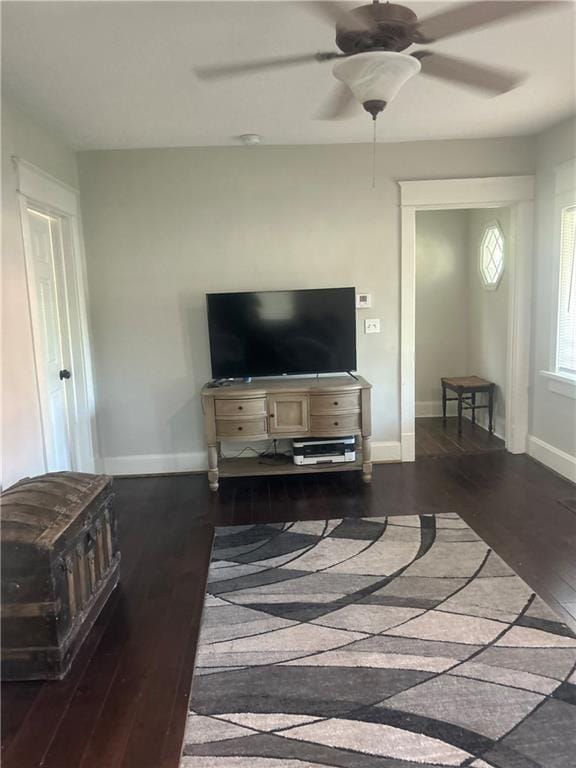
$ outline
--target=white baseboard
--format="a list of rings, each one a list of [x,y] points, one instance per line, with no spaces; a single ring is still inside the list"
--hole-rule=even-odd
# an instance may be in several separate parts
[[[432,417],[442,417],[442,401],[421,401],[415,403],[415,418]],[[453,416],[457,415],[457,408],[455,402],[447,402],[447,416]]]
[[[416,457],[415,454],[415,432],[406,433],[406,432],[401,434],[400,453],[400,460],[403,462],[414,462]]]
[[[576,483],[576,457],[565,452],[533,436],[529,436],[528,441],[528,454],[535,459],[569,480]]]
[[[151,455],[136,455],[109,457],[103,458],[103,471],[107,474],[115,476],[164,474],[184,472],[200,472],[207,471],[207,456],[205,452]],[[400,461],[401,457],[400,442],[372,442],[372,459],[375,463]]]
[[[104,472],[113,476],[132,475],[148,475],[168,473],[207,471],[207,456],[205,452],[151,455],[138,455],[110,457],[104,457]]]
[[[372,450],[372,460],[374,463],[397,462],[401,461],[401,446],[400,442],[385,442],[373,441],[371,446]]]

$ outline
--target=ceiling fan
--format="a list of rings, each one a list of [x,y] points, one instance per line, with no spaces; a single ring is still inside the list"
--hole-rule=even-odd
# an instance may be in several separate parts
[[[558,5],[554,0],[484,0],[456,5],[420,20],[414,12],[406,6],[375,0],[370,4],[350,9],[345,3],[324,1],[299,3],[305,9],[335,25],[337,51],[245,61],[195,69],[197,76],[205,80],[234,77],[294,65],[335,60],[333,74],[340,82],[319,117],[323,119],[336,119],[347,116],[358,101],[374,119],[397,94],[403,84],[419,72],[431,76],[495,94],[500,94],[512,90],[525,78],[522,74],[423,49],[407,54],[402,52],[414,44],[428,44],[516,16]]]

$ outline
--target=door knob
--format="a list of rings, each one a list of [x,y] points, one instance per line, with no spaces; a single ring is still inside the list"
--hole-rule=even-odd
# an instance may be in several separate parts
[[[59,371],[59,376],[60,380],[69,379],[71,378],[71,374],[69,370],[65,369],[63,369]]]

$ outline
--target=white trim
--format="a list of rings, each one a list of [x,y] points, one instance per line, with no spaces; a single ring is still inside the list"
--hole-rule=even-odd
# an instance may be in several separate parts
[[[403,432],[401,435],[401,462],[414,462],[416,457],[415,454],[416,440],[415,435],[415,431],[411,432]]]
[[[415,397],[415,294],[416,272],[416,207],[402,205],[401,214],[401,302],[400,325],[400,411],[401,457],[403,462],[415,461],[415,430],[414,417]]]
[[[508,257],[509,285],[507,329],[507,372],[505,390],[506,416],[505,431],[506,447],[512,454],[525,453],[527,449],[529,406],[531,315],[532,285],[532,269],[534,238],[534,205],[532,201],[523,200],[511,207]]]
[[[96,444],[93,423],[95,419],[95,401],[87,307],[86,270],[78,194],[77,190],[63,183],[26,161],[13,157],[17,178],[17,193],[19,204],[33,336],[38,337],[35,307],[35,296],[32,277],[34,267],[32,262],[28,229],[28,207],[33,208],[59,218],[62,223],[62,237],[69,243],[65,250],[64,273],[66,300],[65,312],[71,318],[70,331],[71,362],[73,375],[69,385],[73,395],[69,400],[70,419],[77,426],[70,434],[73,469],[81,471],[94,472],[96,468]],[[43,410],[44,397],[40,370],[35,358],[37,395],[43,423],[43,440],[45,440],[46,419]],[[44,445],[44,461],[46,469],[46,451]]]
[[[208,464],[206,451],[191,453],[131,455],[125,456],[103,457],[103,471],[107,474],[116,476],[131,475],[142,475],[185,472],[198,472],[207,471]]]
[[[576,457],[558,449],[551,445],[531,435],[528,440],[528,452],[530,456],[569,480],[576,483]]]
[[[12,159],[15,165],[17,176],[18,186],[17,190],[30,201],[34,201],[40,204],[45,204],[49,201],[51,207],[60,212],[76,216],[78,212],[78,190],[55,178],[36,166],[13,155]]]
[[[415,418],[442,417],[442,400],[436,401],[417,401],[415,404]],[[454,401],[447,402],[447,416],[451,417],[457,415],[457,407]]]
[[[548,371],[540,371],[540,375],[548,379],[548,389],[555,393],[572,399],[576,399],[576,377],[556,372]]]
[[[401,187],[401,206],[414,206],[420,209],[437,209],[441,200],[441,208],[494,207],[504,207],[522,200],[532,200],[534,196],[534,176],[511,176],[507,177],[497,177],[458,179],[403,181],[398,182]]]
[[[96,400],[94,376],[92,357],[92,342],[89,318],[89,298],[86,255],[84,241],[82,217],[78,198],[77,201],[77,213],[73,220],[72,232],[75,263],[74,269],[78,302],[78,322],[80,335],[79,352],[81,356],[80,362],[83,370],[83,394],[87,411],[90,417],[89,432],[87,436],[87,448],[86,461],[94,466],[92,471],[100,471],[101,465],[96,427]]]
[[[371,445],[372,459],[373,463],[398,462],[402,460],[401,449],[401,445],[398,441],[392,442],[393,441],[387,442],[373,441]]]
[[[417,401],[415,404],[415,418],[423,418],[438,417],[442,416],[442,405],[441,401]],[[453,406],[453,403],[447,403],[447,406]]]
[[[507,267],[509,271],[508,357],[506,394],[507,412],[505,429],[507,449],[514,454],[526,452],[528,429],[528,388],[529,376],[531,273],[533,238],[533,210],[534,176],[514,176],[489,178],[410,181],[399,181],[401,196],[401,240],[400,410],[402,461],[415,460],[414,427],[415,407],[415,249],[416,210],[430,210],[511,207],[511,231],[508,244]]]
[[[131,475],[144,475],[185,472],[206,472],[208,467],[206,451],[188,453],[132,455],[125,456],[107,457],[103,458],[103,471],[107,474],[116,476]],[[401,460],[400,442],[372,442],[372,459],[373,463],[396,462]]]
[[[576,204],[576,157],[555,167],[555,190],[553,220],[553,246],[552,257],[550,261],[550,269],[552,270],[554,291],[551,298],[550,313],[552,320],[550,327],[549,363],[551,371],[557,372],[559,351],[558,346],[559,329],[561,251],[562,221],[564,210]]]

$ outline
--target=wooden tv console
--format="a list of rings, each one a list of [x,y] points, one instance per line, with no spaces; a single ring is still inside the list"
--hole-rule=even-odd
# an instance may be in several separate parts
[[[263,379],[248,383],[236,383],[216,387],[204,386],[201,393],[208,450],[210,488],[214,491],[218,490],[219,478],[247,475],[298,474],[302,473],[359,470],[366,482],[370,482],[372,474],[370,446],[371,430],[371,386],[364,378],[347,375],[315,378],[297,378]],[[282,464],[266,462],[260,457],[226,459],[221,456],[220,441],[259,441],[288,438],[312,437],[356,436],[357,449],[356,462],[352,463],[298,466],[287,461]]]

